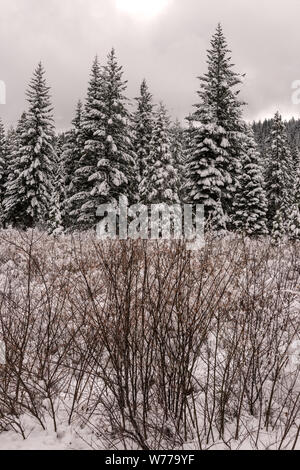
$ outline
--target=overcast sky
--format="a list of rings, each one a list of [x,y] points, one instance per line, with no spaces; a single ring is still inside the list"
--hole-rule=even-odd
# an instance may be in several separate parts
[[[196,99],[197,77],[206,70],[206,50],[217,23],[221,22],[231,50],[236,70],[247,74],[243,88],[243,98],[249,103],[245,111],[245,118],[250,119],[269,117],[278,109],[286,117],[299,117],[300,107],[292,104],[292,82],[300,79],[300,0],[157,0],[167,5],[158,12],[148,15],[131,7],[137,0],[0,0],[0,80],[5,81],[7,88],[7,105],[0,105],[0,114],[6,125],[15,124],[25,106],[24,93],[35,66],[41,59],[46,69],[48,83],[51,87],[55,113],[55,118],[58,129],[65,129],[69,127],[77,99],[84,99],[93,56],[97,53],[102,63],[113,45],[116,49],[120,64],[124,66],[125,76],[128,81],[128,96],[132,98],[137,96],[141,79],[146,78],[156,101],[164,100],[173,118],[185,119]],[[138,0],[150,3],[155,0]]]

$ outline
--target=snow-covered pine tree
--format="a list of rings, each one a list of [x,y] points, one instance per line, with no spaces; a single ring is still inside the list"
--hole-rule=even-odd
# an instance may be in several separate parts
[[[218,200],[215,205],[213,209],[206,220],[206,229],[211,232],[217,232],[221,235],[227,232],[227,218],[225,214],[224,213],[221,200]]]
[[[65,184],[66,188],[67,196],[71,197],[76,191],[74,183],[74,177],[77,170],[78,170],[80,161],[82,156],[83,146],[83,134],[82,130],[83,116],[83,106],[81,101],[78,101],[76,109],[74,118],[72,121],[72,126],[71,130],[67,132],[66,136],[66,140],[64,144],[62,149],[66,178]]]
[[[193,133],[194,126],[193,123],[192,115],[189,115],[186,119],[187,123],[187,127],[184,128],[183,139],[183,159],[184,163],[183,167],[184,177],[185,175],[185,171],[186,165],[190,155],[192,149]]]
[[[8,225],[21,226],[19,227],[25,226],[23,215],[26,210],[25,191],[25,185],[19,185],[21,179],[19,179],[24,167],[21,154],[20,152],[22,140],[27,132],[27,119],[25,111],[19,120],[15,131],[11,131],[7,137],[8,173],[8,179],[7,177],[4,205],[4,211],[5,223]]]
[[[50,234],[57,235],[61,234],[64,230],[65,214],[65,169],[62,150],[63,146],[62,141],[64,140],[62,136],[57,139],[55,151],[56,158],[53,173],[53,181],[52,185],[53,187],[50,199],[50,206],[48,228]]]
[[[206,219],[213,221],[213,229],[219,226],[226,229],[226,217],[221,203],[222,195],[226,184],[232,182],[231,177],[226,168],[226,162],[228,157],[226,133],[223,127],[213,124],[213,119],[212,114],[207,111],[206,117],[202,111],[202,123],[198,123],[189,129],[190,136],[189,153],[186,163],[185,170],[185,185],[184,189],[185,199],[187,203],[192,204],[204,205]]]
[[[184,163],[183,168],[183,176],[185,179],[186,175],[186,169],[187,163],[191,155],[193,147],[194,126],[193,121],[192,115],[190,114],[186,119],[187,123],[187,127],[184,129],[183,140],[184,143],[183,148],[183,159]],[[184,182],[184,187],[185,185],[185,180]]]
[[[16,142],[18,136],[16,130],[11,126],[8,130],[6,135],[5,144],[5,167],[4,178],[2,181],[4,180],[3,198],[2,205],[2,224],[5,228],[8,224],[6,209],[6,205],[5,207],[7,196],[7,185],[10,177],[13,173],[14,164],[14,160],[13,156],[15,151],[18,147]]]
[[[49,205],[52,188],[53,162],[54,164],[55,152],[53,147],[54,139],[54,129],[51,102],[50,104],[49,88],[44,77],[45,73],[43,66],[40,62],[35,71],[27,92],[27,98],[29,105],[28,111],[26,115],[26,124],[18,140],[19,147],[15,156],[18,160],[17,165],[17,170],[14,174],[14,178],[7,183],[8,198],[6,202],[8,211],[16,216],[11,222],[15,225],[23,227],[32,227],[36,225],[45,225],[48,218]]]
[[[293,191],[295,183],[295,177],[294,164],[292,158],[290,149],[287,140],[286,130],[281,115],[277,112],[274,118],[270,140],[267,152],[266,190],[269,207],[268,210],[268,217],[269,227],[272,228],[275,217],[279,220],[278,211],[279,211],[283,219],[286,217],[287,210],[293,202]]]
[[[298,151],[296,162],[296,172],[295,183],[293,192],[294,196],[293,199],[293,203],[291,207],[287,212],[287,234],[291,240],[300,240],[300,155]]]
[[[292,206],[288,213],[287,228],[286,228],[288,236],[291,240],[299,240],[300,238],[300,205],[295,203]]]
[[[16,130],[10,134],[7,138],[8,152],[7,150],[8,158],[8,179],[7,177],[4,205],[4,215],[6,224],[13,225],[22,226],[22,215],[24,212],[24,202],[23,198],[24,192],[24,186],[19,186],[19,177],[23,169],[20,151],[21,145],[21,141],[27,130],[27,124],[26,113],[23,113],[18,123]],[[21,218],[19,218],[19,214],[21,214]]]
[[[9,169],[10,157],[12,153],[15,144],[16,134],[17,134],[16,131],[12,125],[8,130],[6,136],[6,154],[8,158],[8,161],[7,174],[9,174]]]
[[[286,215],[285,211],[286,209],[284,207],[284,211],[280,208],[279,207],[275,214],[273,221],[271,232],[272,237],[275,242],[276,244],[286,236]]]
[[[139,191],[141,200],[144,204],[174,204],[179,203],[178,190],[178,174],[174,160],[171,151],[171,146],[169,126],[170,122],[165,108],[162,103],[156,113],[156,116],[151,143],[149,162],[145,171],[144,177],[141,182]]]
[[[201,86],[198,94],[201,102],[195,105],[196,110],[192,116],[194,123],[192,148],[187,164],[188,166],[192,165],[192,181],[188,181],[187,196],[196,200],[199,194],[199,201],[207,201],[206,208],[207,216],[218,205],[221,197],[223,212],[232,214],[234,197],[240,165],[241,139],[243,131],[242,112],[243,102],[239,100],[239,86],[242,82],[242,75],[235,72],[231,60],[231,54],[224,36],[221,25],[219,24],[211,42],[211,47],[208,51],[208,71],[200,78]],[[199,161],[199,168],[196,167]]]
[[[176,119],[175,123],[171,126],[170,130],[171,144],[171,151],[178,175],[178,195],[182,201],[182,193],[184,185],[185,156],[185,132],[178,119]]]
[[[84,138],[82,130],[83,116],[83,106],[80,100],[77,105],[74,118],[72,121],[72,128],[65,134],[65,142],[62,148],[62,157],[64,168],[65,182],[64,180],[65,193],[64,216],[64,224],[66,228],[71,229],[76,225],[76,221],[72,215],[78,207],[78,201],[73,197],[81,192],[80,183],[80,179],[77,174],[77,170],[79,170],[84,146]]]
[[[79,163],[79,167],[76,172],[75,183],[76,187],[80,188],[80,192],[74,195],[69,201],[77,207],[71,213],[72,217],[77,220],[77,225],[82,229],[94,228],[98,221],[96,214],[98,208],[101,204],[118,203],[120,196],[125,196],[131,201],[133,200],[134,170],[135,161],[132,143],[132,135],[130,125],[130,116],[126,106],[127,100],[125,93],[127,86],[127,82],[123,80],[123,68],[118,65],[114,49],[109,54],[106,66],[101,71],[97,58],[94,62],[82,126],[84,145],[83,153]]]
[[[104,153],[98,164],[97,172],[94,176],[94,180],[96,184],[99,202],[118,204],[120,196],[127,198],[130,204],[134,203],[137,199],[138,175],[136,164],[136,157],[133,146],[134,139],[131,124],[131,116],[127,108],[128,100],[125,94],[127,87],[127,82],[123,78],[123,67],[119,65],[116,56],[115,50],[113,48],[108,56],[106,64],[103,71],[104,89]]]
[[[207,52],[208,57],[207,61],[208,65],[208,72],[200,77],[201,87],[198,93],[202,103],[196,105],[196,116],[201,120],[202,113],[207,107],[212,110],[216,123],[228,131],[235,132],[241,130],[240,126],[241,122],[241,108],[246,104],[237,98],[240,93],[239,87],[242,83],[243,75],[236,73],[233,69],[233,65],[231,61],[231,52],[228,47],[221,25],[219,24],[216,31],[211,41],[211,47]]]
[[[7,177],[7,155],[6,150],[7,152],[6,143],[6,138],[5,133],[4,126],[1,119],[0,120],[0,226],[3,226],[4,222],[4,206],[3,206],[5,194],[5,185]]]
[[[150,145],[153,131],[154,119],[154,112],[153,97],[149,90],[146,80],[143,80],[140,90],[140,96],[136,99],[137,105],[137,109],[133,117],[133,130],[134,140],[133,144],[135,153],[136,154],[138,173],[138,185],[142,180],[147,167],[150,153]]]
[[[67,190],[69,194],[67,209],[70,218],[69,227],[85,230],[96,226],[96,213],[98,205],[98,199],[95,197],[99,190],[104,192],[104,188],[97,187],[97,180],[98,164],[104,153],[104,106],[103,101],[104,97],[103,84],[103,79],[99,62],[97,56],[93,63],[88,88],[84,114],[82,116],[82,110],[77,108],[77,112],[73,123],[75,130],[73,136],[77,133],[77,137],[72,145],[76,147],[76,155],[74,155],[75,160],[72,163],[72,149],[67,160],[67,173],[70,184],[67,183]],[[70,172],[74,171],[73,178]]]
[[[238,184],[235,196],[234,207],[234,212],[233,219],[235,228],[239,231],[245,232],[249,235],[264,235],[268,233],[267,226],[267,217],[268,205],[266,195],[264,188],[263,170],[262,168],[261,157],[254,139],[253,132],[250,127],[245,129],[245,147],[242,155],[242,159],[240,175],[238,179]]]

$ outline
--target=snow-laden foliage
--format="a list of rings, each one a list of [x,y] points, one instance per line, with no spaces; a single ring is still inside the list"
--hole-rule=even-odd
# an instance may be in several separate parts
[[[134,142],[133,142],[136,155],[136,165],[138,173],[138,184],[140,184],[144,177],[149,161],[154,122],[155,117],[154,114],[154,110],[153,97],[149,90],[146,80],[143,80],[140,90],[140,96],[136,99],[137,105],[137,109],[133,117]],[[137,199],[139,199],[139,194],[137,194]]]
[[[66,155],[69,189],[71,193],[67,204],[70,218],[70,225],[74,228],[90,228],[94,226],[96,218],[97,203],[94,196],[97,189],[94,176],[98,170],[98,163],[102,158],[104,151],[104,87],[102,74],[100,65],[97,56],[93,62],[83,117],[81,107],[77,108],[75,119],[73,123],[73,132],[71,136],[70,149],[71,153]],[[72,154],[72,149],[76,151]]]
[[[87,229],[95,227],[97,223],[97,208],[102,204],[116,203],[121,196],[125,196],[130,200],[134,199],[133,189],[137,187],[134,183],[134,171],[135,161],[132,143],[132,138],[127,107],[127,99],[125,95],[127,84],[123,79],[123,69],[118,64],[114,49],[107,57],[107,64],[101,69],[97,57],[93,65],[81,130],[83,146],[82,154],[75,174],[74,187],[79,189],[70,199],[70,205],[74,207],[70,215],[74,222],[73,228]]]
[[[300,207],[299,203],[294,203],[288,213],[287,226],[287,231],[288,237],[292,240],[299,240],[300,238]]]
[[[278,209],[276,212],[273,220],[272,231],[271,230],[272,237],[275,242],[279,242],[280,241],[285,237],[287,233],[286,232],[285,213],[283,213],[282,209]]]
[[[222,219],[225,217],[222,205],[220,211],[220,204],[225,185],[229,185],[232,181],[230,173],[228,172],[226,162],[229,157],[227,147],[226,133],[223,128],[215,124],[210,123],[194,126],[189,130],[191,141],[191,145],[185,168],[186,184],[184,189],[186,201],[191,204],[203,204],[205,208],[206,219],[218,213]]]
[[[264,235],[268,233],[267,224],[267,218],[268,204],[264,188],[263,169],[260,155],[257,148],[252,131],[248,129],[245,134],[244,151],[242,156],[240,174],[238,180],[238,185],[235,196],[233,218],[236,229],[240,231],[245,232],[249,235]]]
[[[297,154],[297,159],[295,173],[295,182],[293,190],[292,197],[293,203],[291,207],[287,212],[287,231],[289,238],[293,240],[300,239],[300,153]]]
[[[298,237],[299,187],[299,153],[296,140],[292,136],[297,130],[296,122],[285,125],[278,112],[273,120],[254,127],[262,154],[260,155],[242,117],[243,103],[239,97],[243,76],[234,70],[229,49],[221,25],[218,25],[207,54],[207,72],[200,77],[199,99],[194,111],[189,115],[187,128],[182,128],[178,120],[172,125],[164,108],[157,109],[145,79],[141,85],[139,97],[135,99],[136,109],[133,113],[129,112],[129,101],[126,95],[127,83],[123,77],[123,69],[118,63],[114,48],[108,56],[106,64],[101,66],[97,56],[93,62],[85,104],[78,103],[71,129],[60,138],[54,135],[51,102],[42,64],[36,69],[27,94],[29,106],[27,112],[22,115],[16,129],[10,129],[6,135],[0,123],[0,222],[2,226],[29,227],[47,226],[52,231],[94,230],[98,222],[97,209],[104,204],[117,205],[121,196],[131,204],[139,203],[175,204],[182,203],[204,205],[207,226],[214,231],[238,231],[254,236],[266,234],[265,208],[267,195],[267,230],[278,238],[280,231],[293,240]],[[267,144],[266,134],[271,131],[271,141]],[[57,141],[61,148],[56,148]]]
[[[270,140],[267,155],[266,188],[269,208],[268,209],[268,215],[269,225],[272,227],[275,217],[277,226],[280,218],[278,214],[281,213],[284,220],[288,209],[293,202],[293,190],[295,187],[295,170],[291,153],[287,140],[286,130],[281,115],[277,112],[274,118]]]
[[[11,136],[10,141],[10,150],[8,170],[8,178],[6,186],[4,205],[5,215],[5,220],[9,225],[14,224],[20,224],[23,219],[23,215],[24,205],[21,197],[24,195],[24,187],[19,187],[19,181],[22,170],[22,163],[19,152],[21,144],[21,139],[26,131],[26,114],[23,113],[19,121],[15,132]],[[21,216],[18,221],[19,210],[21,212]]]
[[[3,225],[4,219],[4,209],[3,205],[5,194],[5,186],[7,175],[7,156],[6,139],[4,127],[1,118],[0,121],[0,225]]]
[[[66,178],[66,171],[63,150],[65,137],[62,135],[57,138],[55,149],[55,158],[53,170],[53,186],[50,200],[49,223],[48,221],[49,228],[49,232],[56,235],[60,234],[63,232],[66,225],[66,184],[65,186]]]
[[[208,71],[200,79],[201,84],[198,93],[200,100],[195,106],[196,110],[191,118],[196,124],[194,134],[194,143],[191,150],[191,158],[200,159],[199,173],[203,172],[217,179],[218,183],[222,182],[222,205],[224,213],[231,215],[233,210],[233,202],[240,162],[241,143],[244,127],[242,120],[242,108],[244,103],[238,99],[243,76],[234,71],[230,52],[220,23],[211,41],[211,47],[207,53]],[[206,192],[209,205],[213,201],[219,202],[215,195],[215,186],[204,180],[208,184],[203,187],[200,180],[199,191]],[[202,160],[199,154],[199,145],[204,144],[207,138],[208,149],[202,151],[207,154]]]
[[[44,76],[45,72],[40,62],[31,81],[27,92],[28,110],[21,120],[17,131],[18,135],[15,148],[12,155],[12,168],[7,185],[7,193],[5,199],[5,209],[8,215],[8,222],[16,226],[29,227],[37,225],[46,225],[50,206],[50,197],[52,189],[52,180],[55,152],[53,147],[54,141],[54,129],[49,91]]]
[[[178,172],[171,150],[171,144],[169,127],[170,123],[165,107],[162,103],[156,113],[156,117],[150,145],[150,153],[147,166],[145,170],[143,179],[140,184],[139,188],[139,192],[141,200],[144,204],[174,204],[179,203],[178,188]]]
[[[72,198],[81,192],[80,178],[77,175],[77,171],[80,167],[80,162],[83,153],[84,141],[82,129],[83,117],[83,106],[80,100],[77,105],[74,119],[72,121],[72,128],[66,133],[65,140],[62,149],[62,153],[61,157],[63,161],[65,181],[64,182],[65,199],[64,208],[64,226],[67,228],[73,228],[76,224],[73,215],[77,213],[78,206],[80,203],[76,198]]]
[[[133,136],[130,124],[130,115],[127,108],[128,100],[125,94],[127,87],[127,82],[123,78],[123,67],[118,64],[115,51],[113,48],[111,52],[108,56],[107,61],[103,71],[104,89],[104,134],[105,152],[98,164],[99,178],[95,175],[98,186],[99,195],[104,198],[102,202],[111,203],[118,201],[121,196],[126,197],[130,202],[135,202],[136,180],[136,158],[133,146]]]
[[[186,145],[186,134],[184,129],[178,119],[176,119],[174,124],[170,128],[171,147],[171,151],[177,171],[178,175],[178,193],[180,200],[183,200],[184,180],[184,175],[186,159],[186,155],[185,151]]]

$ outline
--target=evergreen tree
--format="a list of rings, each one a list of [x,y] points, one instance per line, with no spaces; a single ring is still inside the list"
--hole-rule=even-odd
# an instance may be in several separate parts
[[[180,123],[178,119],[174,123],[170,130],[171,144],[171,151],[178,175],[178,194],[182,200],[183,193],[184,180],[185,160],[185,135],[184,130]]]
[[[53,187],[50,200],[50,207],[48,227],[49,233],[55,235],[59,235],[64,231],[66,215],[65,212],[65,198],[66,200],[65,182],[66,178],[65,173],[65,168],[63,156],[64,138],[62,134],[57,140],[55,150],[56,150],[55,154],[56,158],[53,173]]]
[[[178,174],[174,160],[171,151],[171,147],[169,127],[169,119],[167,115],[165,107],[161,104],[157,112],[151,141],[150,150],[149,162],[145,171],[144,177],[140,185],[140,193],[141,201],[145,204],[172,204],[179,203],[178,190]]]
[[[293,199],[293,203],[291,207],[288,211],[287,230],[288,235],[290,239],[295,240],[300,239],[300,154],[298,153],[297,163],[296,168],[296,175],[294,188],[293,192],[294,196]]]
[[[99,63],[97,56],[93,62],[86,100],[84,116],[82,118],[82,111],[80,107],[77,110],[74,125],[75,129],[73,134],[74,140],[71,146],[71,150],[69,154],[66,158],[67,186],[67,191],[69,195],[68,204],[68,209],[73,228],[86,229],[94,227],[96,223],[96,214],[98,203],[95,197],[99,190],[103,193],[104,188],[97,187],[97,180],[96,176],[98,169],[98,164],[104,153],[104,103],[103,80]],[[73,161],[72,149],[75,145],[76,150]],[[72,179],[72,172],[75,172]]]
[[[295,175],[294,166],[289,146],[287,140],[286,130],[280,114],[277,112],[274,119],[272,128],[271,137],[267,154],[266,189],[269,206],[268,213],[268,219],[270,227],[272,227],[275,216],[277,220],[279,211],[284,220],[288,209],[293,202],[293,190],[295,182]]]
[[[16,130],[15,130],[12,125],[8,130],[6,136],[6,154],[8,158],[8,161],[7,174],[9,174],[9,169],[10,157],[12,153],[13,150],[16,137]]]
[[[296,204],[293,204],[288,214],[287,229],[287,233],[290,239],[293,240],[299,240],[300,238],[300,205],[295,203]]]
[[[280,207],[276,212],[273,221],[271,235],[272,233],[272,237],[276,243],[283,239],[286,235],[286,228],[285,217],[286,215]]]
[[[25,185],[20,186],[19,184],[21,175],[23,171],[24,167],[20,151],[22,142],[28,130],[26,113],[24,112],[19,120],[15,131],[10,133],[7,138],[9,163],[8,166],[8,179],[7,177],[4,205],[4,215],[6,224],[13,225],[21,227],[25,227],[25,222],[23,218],[24,213],[26,210],[25,196]]]
[[[285,126],[287,134],[287,139],[291,149],[292,154],[295,164],[297,164],[298,154],[300,147],[300,120],[293,118],[285,122]],[[268,147],[268,143],[271,135],[273,123],[273,119],[266,119],[262,122],[254,122],[253,125],[256,141],[257,141],[262,155],[265,155]]]
[[[83,105],[79,100],[76,110],[74,119],[72,121],[72,126],[71,130],[67,132],[62,150],[62,158],[63,162],[65,179],[64,183],[65,191],[65,202],[63,210],[64,214],[64,224],[66,228],[73,228],[76,224],[76,220],[74,217],[74,213],[76,213],[78,208],[78,200],[76,199],[76,195],[80,194],[82,188],[79,186],[81,178],[78,177],[78,171],[80,167],[81,160],[83,153],[84,143],[83,128]]]
[[[5,185],[7,177],[7,155],[6,140],[4,127],[2,122],[0,118],[0,225],[3,225],[4,221],[4,208],[3,206],[5,194]]]
[[[218,225],[216,218],[220,215],[220,225],[223,226],[226,218],[221,202],[222,195],[225,185],[231,183],[231,177],[224,164],[229,156],[227,150],[227,146],[226,133],[222,127],[211,123],[212,116],[208,113],[206,123],[201,123],[189,130],[191,138],[189,156],[186,163],[185,175],[186,182],[184,190],[186,201],[191,204],[195,204],[204,205],[206,218],[215,220],[214,225]]]
[[[240,91],[238,87],[242,82],[243,75],[234,72],[231,60],[231,52],[228,47],[221,25],[219,24],[211,42],[211,49],[208,50],[208,72],[202,77],[200,77],[201,87],[197,95],[201,98],[201,103],[196,105],[196,111],[195,115],[201,123],[202,112],[206,117],[206,110],[209,109],[216,124],[222,127],[228,131],[235,132],[240,130],[241,118],[241,109],[245,103],[241,102],[238,98]]]
[[[218,200],[206,219],[206,228],[210,231],[214,232],[218,232],[220,234],[225,233],[227,229],[227,219],[225,214],[224,213],[221,200]]]
[[[300,151],[298,154],[296,167],[295,178],[295,182],[293,190],[294,200],[294,204],[298,205],[300,209]]]
[[[264,187],[263,172],[261,162],[261,158],[256,145],[252,130],[248,129],[245,139],[245,149],[242,160],[242,166],[238,182],[239,182],[235,196],[234,209],[234,225],[237,230],[246,232],[249,235],[262,235],[267,233],[267,216],[268,206]]]
[[[154,121],[153,100],[152,94],[149,91],[146,80],[143,80],[140,90],[140,96],[136,98],[137,108],[133,118],[134,142],[134,150],[136,154],[138,174],[138,183],[140,184],[143,178],[149,161],[150,147],[152,137]]]
[[[78,188],[75,188],[74,179],[77,170],[78,170],[83,150],[83,133],[82,129],[83,125],[83,106],[80,100],[77,105],[74,118],[72,121],[72,126],[71,130],[67,132],[66,136],[66,140],[63,146],[62,151],[66,176],[65,182],[67,195],[70,197],[74,195],[78,190]]]
[[[96,181],[101,202],[118,203],[120,196],[126,197],[130,203],[136,202],[136,191],[138,178],[135,164],[136,158],[133,147],[133,135],[131,129],[131,117],[127,109],[128,100],[125,94],[127,87],[127,82],[123,78],[123,67],[119,66],[116,57],[115,51],[113,48],[108,56],[107,63],[103,70],[104,88],[104,142],[105,146],[103,158],[98,162],[98,171],[95,176]]]
[[[93,66],[82,128],[84,143],[83,155],[80,160],[78,169],[76,172],[75,185],[82,190],[71,198],[71,202],[78,207],[70,214],[76,218],[81,229],[94,228],[97,222],[96,210],[101,204],[118,203],[120,196],[126,196],[129,200],[133,201],[134,173],[134,166],[135,162],[132,144],[132,137],[129,123],[130,117],[126,107],[127,100],[125,93],[127,86],[127,82],[123,80],[123,68],[118,65],[114,49],[108,56],[107,65],[101,70],[98,63],[97,58]]]
[[[234,195],[237,184],[240,165],[240,159],[244,127],[241,117],[243,103],[239,99],[239,86],[242,82],[242,76],[234,71],[226,40],[219,24],[217,30],[211,41],[211,47],[208,51],[208,72],[200,80],[201,84],[199,93],[200,103],[195,105],[196,110],[192,117],[194,123],[190,153],[187,164],[187,171],[188,179],[186,187],[186,193],[187,199],[205,205],[206,216],[210,217],[212,213],[221,215],[220,223],[223,225],[224,214],[232,215]],[[221,200],[222,210],[219,209]]]
[[[32,227],[38,224],[45,225],[48,218],[48,214],[50,202],[50,197],[52,189],[52,174],[55,155],[53,146],[54,138],[54,130],[51,105],[49,94],[49,90],[44,77],[45,73],[42,64],[40,63],[35,71],[27,92],[27,96],[29,107],[26,117],[26,124],[19,135],[19,146],[14,156],[17,160],[16,165],[16,170],[13,174],[14,178],[9,180],[7,188],[8,196],[6,200],[6,210],[15,216],[11,222],[15,225],[19,225],[23,227]]]
[[[266,159],[268,144],[270,137],[272,129],[273,121],[272,119],[267,119],[262,122],[260,120],[258,123],[254,122],[253,125],[253,129],[255,137],[256,142],[257,142],[260,153],[262,157],[262,161],[264,170],[264,174],[265,174],[267,167],[267,159]]]
[[[192,115],[189,115],[186,119],[188,126],[184,129],[183,140],[183,162],[184,162],[182,170],[183,172],[183,186],[182,188],[183,192],[183,196],[185,196],[184,189],[187,181],[186,179],[188,175],[186,173],[187,164],[192,154],[193,149],[193,145],[194,127]]]

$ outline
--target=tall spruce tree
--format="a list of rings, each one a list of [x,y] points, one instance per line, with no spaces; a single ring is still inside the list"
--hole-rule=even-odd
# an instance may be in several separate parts
[[[131,128],[131,116],[127,108],[128,100],[125,94],[127,87],[127,81],[123,79],[123,67],[119,65],[116,56],[115,51],[113,48],[108,56],[106,64],[103,71],[104,89],[104,154],[102,158],[98,163],[98,170],[95,177],[101,202],[118,203],[120,197],[126,197],[131,204],[136,201],[137,178],[136,157],[133,146],[133,134]]]
[[[53,145],[54,141],[54,129],[49,90],[44,77],[45,72],[40,62],[28,87],[27,96],[29,107],[26,116],[26,123],[21,132],[19,131],[18,148],[14,154],[16,170],[8,182],[7,190],[6,209],[13,217],[11,223],[25,228],[37,225],[46,225],[50,206],[50,197],[52,189],[52,179],[55,154]]]
[[[211,47],[207,52],[208,57],[207,61],[208,65],[208,72],[199,78],[201,83],[201,87],[198,93],[202,103],[196,105],[196,111],[195,115],[201,123],[202,112],[206,116],[206,109],[210,109],[216,123],[228,131],[234,132],[241,130],[240,126],[241,120],[241,108],[246,104],[238,99],[240,92],[239,86],[242,82],[243,75],[236,73],[233,69],[233,65],[231,62],[231,52],[228,47],[221,25],[219,24],[216,31],[211,41]]]
[[[172,204],[179,203],[178,190],[178,172],[171,151],[171,146],[169,126],[170,122],[165,107],[161,104],[157,110],[151,143],[151,149],[148,164],[142,181],[139,189],[141,200],[144,204]]]
[[[119,66],[113,49],[108,56],[107,63],[101,70],[97,58],[94,63],[90,82],[82,127],[82,133],[84,141],[83,153],[76,173],[75,184],[81,191],[72,197],[70,202],[77,207],[71,213],[72,217],[76,218],[78,224],[81,229],[87,229],[94,228],[98,222],[97,209],[101,204],[117,204],[120,196],[124,196],[133,201],[134,171],[135,162],[132,141],[132,137],[130,125],[130,116],[126,106],[127,100],[125,93],[127,86],[127,82],[123,80],[123,68]]]
[[[136,99],[137,105],[137,109],[133,117],[134,142],[133,142],[137,165],[138,175],[138,183],[140,184],[144,176],[149,161],[150,147],[152,137],[154,121],[154,112],[153,97],[149,90],[146,80],[143,80],[140,90],[140,96]]]
[[[211,41],[211,47],[208,51],[208,71],[200,79],[201,85],[198,94],[201,102],[195,105],[196,109],[192,117],[194,123],[190,153],[187,163],[187,171],[188,179],[186,189],[186,198],[196,203],[201,203],[205,205],[206,216],[216,218],[216,213],[221,216],[220,222],[222,227],[224,214],[232,215],[234,196],[238,179],[243,132],[242,112],[243,102],[239,100],[240,87],[242,80],[242,75],[234,72],[230,52],[220,24]],[[222,210],[219,209],[221,201]]]
[[[276,225],[281,225],[277,222],[285,218],[288,210],[293,201],[293,190],[295,186],[295,172],[294,165],[290,149],[287,140],[286,130],[281,116],[278,111],[274,118],[267,154],[266,188],[269,207],[268,210],[268,222],[271,229],[276,218]]]
[[[104,153],[104,121],[105,117],[103,99],[104,101],[103,79],[99,62],[97,56],[93,62],[88,89],[83,120],[81,113],[79,118],[78,108],[77,111],[77,122],[74,124],[79,132],[78,137],[80,141],[75,142],[75,146],[79,145],[76,152],[76,158],[80,158],[76,166],[71,189],[72,193],[68,201],[69,213],[73,228],[84,229],[90,229],[96,225],[96,214],[98,203],[96,196],[99,191],[104,193],[104,188],[99,188],[97,185],[98,164]],[[67,170],[68,175],[72,170],[72,164],[67,163],[68,170]],[[72,152],[69,157],[72,158]],[[77,126],[80,125],[81,129]]]

